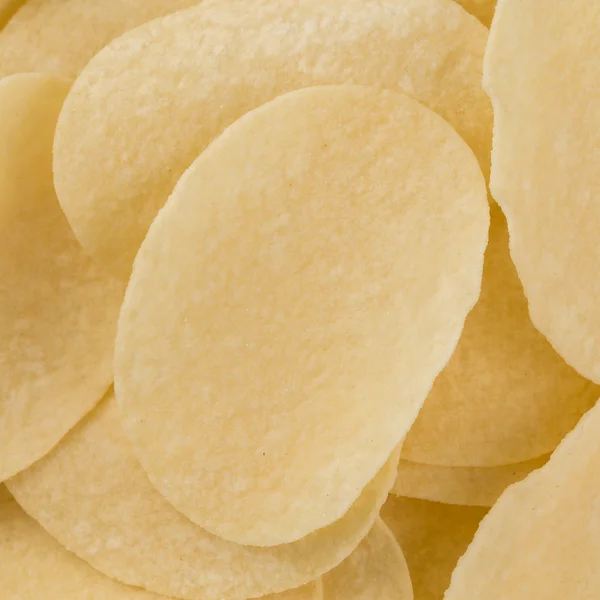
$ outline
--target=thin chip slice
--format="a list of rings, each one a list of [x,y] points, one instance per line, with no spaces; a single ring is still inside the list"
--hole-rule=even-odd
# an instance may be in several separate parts
[[[104,0],[27,0],[14,14],[0,33],[0,77],[21,72],[40,72],[74,78],[92,57],[109,42],[124,33],[150,20],[197,4],[199,0]],[[0,26],[2,19],[2,1],[0,0]],[[8,2],[14,5],[22,2]]]
[[[445,503],[473,506],[492,506],[509,485],[521,480],[534,470],[544,465],[548,459],[547,455],[526,462],[494,467],[448,467],[415,463],[400,459],[398,473],[392,492],[397,495]]]
[[[292,542],[342,517],[404,437],[434,381],[455,347],[467,314],[479,295],[483,254],[487,242],[489,215],[485,183],[472,151],[445,121],[408,96],[361,86],[325,86],[291,92],[243,116],[209,147],[185,174],[151,228],[137,256],[120,317],[115,352],[115,390],[134,449],[154,485],[181,512],[216,535],[239,543],[265,546]]]
[[[196,600],[241,600],[306,584],[337,565],[350,554],[369,531],[393,482],[398,454],[397,450],[349,511],[340,521],[294,544],[266,549],[237,546],[210,535],[184,518],[152,487],[134,456],[122,431],[116,402],[111,394],[46,457],[7,483],[22,507],[60,542],[101,572],[117,580],[167,595]]]
[[[485,467],[505,465],[527,461],[551,452],[593,404],[600,394],[600,388],[582,377],[564,362],[547,341],[535,328],[529,317],[527,302],[509,252],[509,238],[505,219],[499,207],[494,203],[491,208],[490,238],[486,254],[480,300],[468,317],[458,346],[447,366],[438,378],[404,444],[403,458],[418,463],[456,467]]]
[[[597,404],[559,446],[546,465],[506,491],[483,521],[472,543],[453,574],[452,583],[445,596],[446,600],[506,600],[529,600],[533,598],[552,600],[571,598],[590,600],[600,598],[600,521],[598,514],[600,503],[600,404]]]
[[[38,600],[42,598],[52,600],[72,598],[92,600],[169,600],[163,596],[119,583],[103,575],[60,545],[23,511],[7,493],[4,487],[0,485],[0,576],[3,597],[12,600]],[[322,583],[318,580],[301,588],[267,597],[263,600],[323,600]]]
[[[486,57],[485,85],[493,101],[495,112],[492,192],[508,218],[511,251],[528,300],[532,321],[568,363],[589,379],[600,382],[600,258],[597,241],[600,219],[597,200],[600,195],[600,174],[597,157],[600,138],[600,51],[597,34],[600,27],[600,3],[583,0],[566,1],[504,0],[498,4]]]
[[[327,2],[320,0],[207,0],[198,7],[149,24],[113,42],[91,61],[75,84],[59,121],[55,147],[55,172],[60,201],[81,243],[90,253],[116,273],[127,278],[135,255],[154,217],[172,191],[177,180],[209,142],[243,114],[284,93],[313,85],[351,83],[382,87],[414,96],[450,122],[475,152],[487,174],[491,144],[491,106],[481,87],[481,70],[487,30],[451,0],[351,0]]]
[[[0,482],[27,467],[46,453],[101,399],[112,381],[112,359],[117,317],[124,291],[122,283],[112,280],[84,255],[60,209],[52,184],[52,142],[57,116],[69,86],[67,82],[46,75],[13,75],[0,81]]]
[[[493,18],[496,5],[496,0],[456,0],[463,8],[476,17],[487,27],[489,27]]]
[[[406,498],[390,496],[382,510],[381,517],[394,534],[404,552],[411,576],[416,600],[441,600],[450,581],[451,575],[460,557],[466,550],[487,510],[479,507],[456,506]],[[511,598],[507,595],[503,600]]]
[[[336,568],[323,577],[324,596],[325,600],[413,600],[413,589],[407,563],[400,547],[393,534],[381,520],[378,518],[369,534],[349,557]]]

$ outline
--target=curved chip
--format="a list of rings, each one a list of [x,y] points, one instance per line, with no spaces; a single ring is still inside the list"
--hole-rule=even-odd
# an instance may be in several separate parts
[[[472,543],[453,574],[452,583],[445,596],[446,600],[473,600],[483,598],[487,600],[529,600],[533,598],[556,600],[567,598],[591,600],[600,596],[600,561],[598,508],[600,504],[600,404],[597,404],[559,446],[546,465],[506,491],[484,519]]]
[[[418,463],[456,467],[491,467],[528,461],[553,451],[563,438],[594,403],[600,393],[600,388],[585,379],[565,363],[548,342],[535,328],[529,317],[527,301],[509,252],[509,238],[505,219],[499,207],[494,203],[491,208],[490,240],[486,252],[480,300],[467,318],[459,344],[450,361],[437,379],[416,421],[404,443],[403,458]]]
[[[165,597],[119,583],[103,575],[60,545],[18,506],[1,486],[0,491],[0,580],[2,584],[2,592],[6,598],[22,600],[81,598],[87,600],[170,600]],[[300,588],[264,598],[264,600],[323,600],[322,581],[318,580]]]
[[[534,470],[544,465],[548,459],[547,455],[525,462],[495,467],[448,467],[415,463],[400,459],[398,473],[392,492],[397,495],[451,504],[475,506],[492,506],[509,485],[521,480]]]
[[[414,600],[411,579],[406,561],[401,549],[393,534],[381,520],[377,519],[370,533],[344,562],[323,577],[324,600]]]
[[[600,3],[578,0],[567,3],[563,1],[505,0],[498,5],[486,58],[485,83],[495,108],[492,192],[508,218],[511,251],[528,300],[532,321],[570,365],[590,379],[600,383],[600,254],[597,250],[597,234],[600,224],[597,199],[600,194],[600,172],[596,155],[600,140],[600,50],[597,45],[600,22]]]
[[[0,34],[0,76],[26,72],[40,72],[69,77],[75,77],[91,58],[109,42],[124,33],[150,20],[197,4],[199,0],[127,0],[123,1],[107,0],[28,0],[24,2],[8,2],[13,8],[10,19]],[[2,1],[0,0],[0,27],[2,24]],[[18,4],[24,5],[14,12]]]
[[[496,5],[496,0],[454,0],[470,13],[475,16],[487,27],[489,27],[493,18]]]
[[[2,29],[13,15],[19,7],[25,0],[0,0],[0,29]]]
[[[390,496],[382,509],[381,516],[396,537],[405,555],[411,576],[416,600],[442,600],[457,562],[467,548],[487,510],[479,507],[456,506],[425,501]],[[507,596],[502,599],[507,600],[511,596]]]
[[[134,456],[122,431],[116,402],[111,394],[46,457],[7,483],[20,505],[54,537],[101,572],[117,580],[166,595],[195,600],[242,600],[305,584],[333,568],[349,555],[369,531],[393,482],[398,455],[397,451],[344,517],[340,521],[293,544],[265,549],[239,546],[214,537],[191,523],[179,513],[152,487]]]
[[[187,171],[152,226],[138,254],[120,316],[115,353],[115,388],[126,430],[151,481],[172,504],[193,521],[222,538],[246,544],[268,546],[294,541],[342,517],[406,434],[435,378],[455,348],[466,315],[478,297],[489,219],[485,182],[473,153],[451,127],[437,115],[405,95],[358,86],[323,86],[289,93],[245,115],[212,144]]]
[[[172,191],[177,180],[210,141],[243,114],[284,93],[311,85],[354,83],[403,91],[415,97],[446,119],[472,147],[487,175],[491,142],[491,106],[481,87],[481,70],[487,30],[451,0],[398,0],[327,2],[317,0],[228,0],[203,2],[199,7],[155,21],[114,41],[91,61],[74,85],[61,116],[55,143],[55,177],[61,203],[80,242],[91,254],[117,274],[127,278],[136,253],[153,219]]]
[[[45,454],[99,401],[111,383],[114,339],[118,314],[125,287],[110,278],[85,256],[72,233],[57,201],[52,182],[52,142],[57,116],[69,86],[68,82],[43,75],[30,74],[9,77],[0,81],[0,438],[0,482],[25,468]]]

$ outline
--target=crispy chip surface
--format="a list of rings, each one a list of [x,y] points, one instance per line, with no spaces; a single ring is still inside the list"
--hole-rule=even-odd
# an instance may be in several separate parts
[[[587,378],[600,383],[600,254],[597,249],[597,233],[600,228],[600,213],[597,209],[597,198],[600,194],[600,172],[596,155],[600,142],[600,51],[597,32],[600,25],[600,4],[595,2],[554,0],[540,3],[534,0],[503,0],[498,4],[486,57],[484,82],[494,105],[494,145],[491,190],[507,217],[510,234],[511,252],[527,297],[532,321],[567,362]]]
[[[472,151],[445,121],[408,96],[359,86],[323,86],[289,93],[242,117],[208,148],[184,175],[151,229],[136,259],[119,322],[115,360],[115,391],[136,453],[154,485],[182,513],[216,535],[240,543],[265,546],[291,542],[342,517],[406,434],[435,378],[455,348],[466,315],[478,297],[489,219],[485,182]]]
[[[191,523],[166,502],[150,483],[131,451],[130,445],[122,431],[117,405],[112,393],[46,457],[7,483],[19,503],[54,537],[101,572],[122,582],[143,587],[164,595],[195,600],[230,599],[241,600],[305,584],[337,565],[350,554],[370,530],[393,482],[398,458],[397,450],[342,520],[296,543],[272,548],[243,547],[216,538]]]
[[[180,176],[217,135],[243,114],[286,92],[313,85],[353,83],[380,87],[412,95],[446,119],[472,147],[487,175],[491,142],[491,106],[481,86],[481,70],[487,30],[451,0],[348,0],[339,3],[316,0],[209,0],[192,9],[154,21],[114,41],[91,61],[75,84],[60,118],[55,145],[55,175],[60,201],[80,242],[94,257],[117,274],[127,278],[136,253],[156,213],[162,207]]]
[[[600,405],[596,405],[558,447],[546,465],[523,480],[507,489],[483,521],[472,543],[453,574],[452,583],[445,596],[446,600],[506,600],[527,600],[534,598],[553,600],[568,598],[587,600],[598,598],[600,591],[598,508],[600,501]]]
[[[117,318],[124,291],[123,284],[112,279],[85,255],[73,235],[57,201],[52,182],[52,140],[58,113],[69,87],[69,82],[44,75],[13,75],[0,81],[0,441],[0,482],[26,468],[45,454],[99,401],[111,383],[113,350]]]

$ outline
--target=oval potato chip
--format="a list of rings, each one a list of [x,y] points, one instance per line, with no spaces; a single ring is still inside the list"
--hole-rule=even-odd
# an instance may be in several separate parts
[[[600,212],[597,207],[597,198],[600,194],[600,172],[596,156],[600,141],[600,50],[597,45],[600,22],[600,4],[583,0],[565,1],[504,0],[498,4],[485,62],[485,85],[493,102],[495,111],[492,192],[508,218],[511,252],[527,297],[532,321],[568,363],[589,379],[600,383],[600,254],[597,249],[597,233],[600,229]]]
[[[73,598],[89,600],[168,600],[166,597],[122,584],[103,575],[63,547],[30,518],[6,492],[4,487],[0,485],[0,579],[3,593],[7,599],[29,600]],[[300,588],[264,598],[264,600],[323,600],[322,581],[318,580]]]
[[[456,0],[463,8],[476,17],[487,27],[489,27],[493,19],[496,4],[496,0]]]
[[[119,275],[127,278],[135,255],[155,215],[164,204],[180,176],[214,138],[245,113],[286,92],[313,85],[353,83],[403,91],[415,97],[446,119],[472,147],[487,175],[491,142],[491,106],[481,87],[481,70],[487,30],[451,0],[397,0],[326,2],[316,0],[223,0],[203,2],[200,6],[148,24],[114,41],[94,58],[76,81],[60,118],[55,145],[55,176],[61,204],[80,242],[97,259]]]
[[[166,502],[152,486],[131,451],[129,443],[122,431],[116,402],[112,393],[46,457],[7,483],[19,503],[54,537],[101,572],[117,580],[167,595],[198,600],[245,599],[305,584],[336,566],[352,552],[369,531],[393,482],[398,456],[397,450],[345,516],[337,522],[293,544],[271,548],[242,547],[217,538],[191,523]]]
[[[381,516],[396,537],[405,555],[412,581],[416,600],[442,600],[457,562],[467,548],[487,510],[480,507],[456,506],[406,498],[390,496],[382,509]],[[502,600],[514,600],[508,596]],[[533,595],[530,600],[537,597]]]
[[[323,577],[324,599],[329,600],[413,600],[412,584],[406,560],[399,545],[389,528],[378,518],[369,534],[346,560]]]
[[[124,286],[106,275],[84,254],[74,237],[56,199],[52,181],[52,142],[57,116],[69,86],[69,82],[44,75],[13,75],[0,81],[0,438],[0,482],[26,468],[49,451],[104,395],[112,380],[113,345]]]
[[[484,179],[471,150],[445,121],[408,96],[359,86],[325,86],[291,92],[249,113],[226,130],[189,168],[152,226],[138,254],[121,313],[115,350],[115,388],[126,430],[151,481],[178,510],[215,535],[238,543],[266,546],[292,542],[342,517],[406,434],[437,375],[456,346],[466,315],[477,299],[490,218]]]
[[[492,506],[508,486],[523,479],[532,471],[544,465],[549,457],[545,455],[522,463],[492,467],[448,467],[415,463],[400,459],[398,473],[392,492],[397,495],[444,503],[474,506]]]
[[[586,380],[564,362],[531,322],[523,289],[510,256],[506,221],[499,207],[494,203],[491,208],[490,238],[486,253],[480,299],[467,318],[458,346],[448,364],[436,380],[425,404],[404,443],[403,458],[412,462],[453,467],[487,467],[509,465],[530,460],[552,451],[600,396],[600,388]]]
[[[507,489],[482,522],[472,543],[460,561],[452,577],[452,583],[445,596],[445,600],[506,600],[529,600],[536,598],[547,600],[562,600],[569,598],[580,600],[596,600],[600,594],[600,521],[598,514],[600,503],[600,404],[597,404],[559,446],[546,465],[523,480]]]
[[[17,10],[12,10],[8,22],[0,34],[0,77],[21,72],[41,72],[62,76],[75,77],[90,59],[109,42],[124,33],[150,20],[197,4],[199,0],[100,0],[28,0]],[[0,27],[2,24],[2,4],[0,0]],[[18,4],[9,0],[9,6]]]

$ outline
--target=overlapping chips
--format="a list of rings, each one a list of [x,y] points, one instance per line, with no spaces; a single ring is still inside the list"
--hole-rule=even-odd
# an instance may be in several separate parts
[[[600,598],[598,538],[600,387],[600,289],[596,283],[600,252],[596,249],[599,133],[600,7],[582,0],[499,0],[486,53],[485,86],[494,104],[494,149],[491,153],[492,110],[481,81],[484,51],[497,0],[174,0],[0,0],[0,483],[0,596],[16,600],[47,598],[161,600],[544,600]]]
[[[196,4],[199,0],[128,0],[116,2],[112,0],[28,0],[24,2],[5,0],[6,8],[0,0],[0,28],[4,21],[9,21],[0,33],[0,77],[21,72],[42,72],[59,76],[75,77],[90,59],[109,42],[120,35],[152,19]]]
[[[407,96],[359,86],[326,86],[291,92],[247,114],[223,133],[187,171],[152,226],[138,254],[120,315],[115,360],[115,388],[128,434],[151,481],[178,510],[215,535],[240,543],[266,546],[292,542],[342,517],[408,431],[435,378],[454,349],[466,315],[478,297],[489,219],[485,183],[473,153],[444,120]],[[412,285],[418,272],[421,284]]]
[[[26,468],[45,454],[100,400],[111,383],[114,339],[118,314],[125,287],[109,276],[86,256],[78,245],[58,204],[52,182],[52,142],[57,116],[70,85],[67,81],[43,75],[24,74],[0,79],[0,304],[0,482]]]
[[[150,23],[114,41],[91,61],[75,84],[60,118],[55,143],[55,176],[61,204],[80,242],[95,258],[125,278],[148,227],[184,171],[219,133],[243,114],[285,92],[313,85],[350,83],[369,85],[409,93],[449,121],[471,146],[487,174],[491,141],[491,106],[481,87],[481,67],[487,31],[452,0],[399,0],[328,2],[317,0],[232,0],[228,2],[209,0],[195,8]]]
[[[60,542],[99,571],[121,582],[142,587],[164,595],[198,600],[251,598],[305,584],[337,565],[352,552],[369,531],[393,483],[398,455],[397,451],[341,520],[293,544],[271,548],[244,547],[221,540],[192,524],[172,507],[151,485],[133,454],[129,443],[123,434],[114,395],[110,394],[52,453],[6,484],[23,508]]]
[[[600,6],[596,2],[552,0],[545,2],[504,0],[499,3],[486,56],[485,84],[495,107],[493,168],[491,185],[494,196],[507,216],[512,254],[527,297],[533,322],[569,364],[590,379],[600,383],[600,278],[600,260],[596,240],[600,219],[596,198],[600,191],[600,172],[597,167],[596,153],[600,143],[600,108],[596,100],[599,92],[600,54],[597,48],[597,30],[600,25]]]

